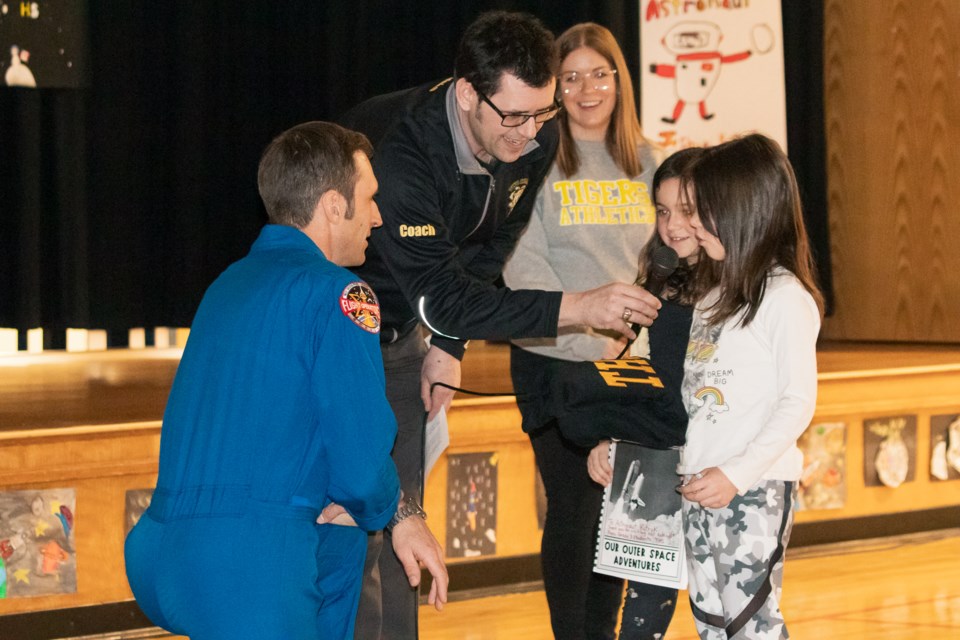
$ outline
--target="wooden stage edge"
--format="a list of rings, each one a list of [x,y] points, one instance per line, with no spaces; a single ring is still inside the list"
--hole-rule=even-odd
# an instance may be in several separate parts
[[[131,518],[129,497],[142,495],[155,485],[162,414],[181,353],[178,349],[148,349],[140,351],[118,350],[81,354],[51,353],[0,357],[0,493],[11,492],[18,501],[45,490],[64,490],[75,497],[75,526],[65,547],[74,555],[66,564],[74,571],[76,591],[0,598],[0,639],[13,621],[74,620],[111,620],[122,629],[140,628],[145,622],[132,602],[123,567],[123,539]],[[843,437],[830,438],[835,473],[824,493],[806,492],[807,508],[798,512],[791,547],[799,550],[816,545],[953,528],[960,524],[960,473],[949,467],[946,481],[933,476],[930,460],[948,426],[960,419],[960,345],[843,344],[823,344],[818,352],[819,380],[817,411],[811,429]],[[457,599],[529,588],[540,583],[538,510],[542,515],[543,499],[537,488],[534,457],[513,398],[502,395],[491,398],[457,398],[449,415],[450,445],[427,480],[425,498],[431,528],[446,551]],[[449,490],[466,464],[495,469],[495,544],[476,557],[466,557],[456,527],[459,505]],[[485,392],[510,393],[509,348],[506,344],[472,344],[464,362],[463,387]],[[877,432],[889,433],[902,427],[910,465],[909,475],[897,489],[879,482],[873,463],[878,451]]]
[[[166,400],[182,351],[177,348],[161,349],[148,348],[139,350],[121,349],[81,353],[50,351],[39,354],[16,353],[0,356],[0,432],[20,432],[18,438],[33,430],[93,428],[102,425],[150,423],[161,419]],[[818,348],[819,380],[824,382],[960,373],[960,344],[927,344],[824,342]],[[463,387],[486,393],[512,393],[509,370],[509,345],[474,341],[468,350],[463,367]],[[460,395],[456,400],[458,407],[500,403],[498,398],[477,399]],[[950,393],[960,397],[960,387]]]

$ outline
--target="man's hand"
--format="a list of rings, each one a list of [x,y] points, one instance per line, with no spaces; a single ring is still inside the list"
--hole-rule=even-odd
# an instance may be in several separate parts
[[[693,476],[688,476],[686,482],[680,486],[680,492],[685,499],[699,503],[702,507],[716,509],[726,507],[738,493],[737,488],[718,467],[710,467]]]
[[[588,455],[587,462],[588,473],[592,480],[602,486],[608,486],[612,481],[612,468],[609,462],[609,455],[610,441],[606,440],[601,442],[592,449]]]
[[[584,325],[598,329],[607,329],[616,331],[628,338],[632,339],[637,336],[630,327],[630,323],[637,323],[642,326],[650,326],[658,314],[661,303],[657,297],[638,286],[614,282],[589,291],[573,293],[564,292],[561,302],[558,326]]]
[[[412,587],[418,586],[421,578],[421,564],[434,576],[428,600],[440,612],[447,601],[448,576],[444,561],[444,552],[422,518],[415,516],[410,516],[396,524],[392,531],[392,540],[393,550],[402,564]]]
[[[441,349],[431,345],[422,364],[421,377],[421,396],[425,409],[429,413],[428,420],[438,414],[442,406],[448,412],[455,392],[444,387],[436,387],[431,395],[431,385],[435,382],[441,382],[459,388],[461,379],[461,364],[459,360]]]

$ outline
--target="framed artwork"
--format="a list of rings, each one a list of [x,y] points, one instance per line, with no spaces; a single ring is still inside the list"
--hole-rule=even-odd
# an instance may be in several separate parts
[[[494,452],[448,455],[447,500],[447,518],[446,557],[475,557],[496,554],[497,493],[498,487],[498,455]]]
[[[813,423],[798,440],[798,445],[803,454],[803,472],[799,483],[797,509],[802,510],[825,509],[842,509],[846,504],[846,423]]]
[[[143,513],[149,506],[153,493],[153,489],[135,489],[126,491],[125,504],[124,528],[125,537],[136,524]]]
[[[0,598],[25,597],[75,593],[77,588],[74,520],[76,511],[75,489],[70,488],[0,492]]]
[[[930,449],[931,453],[930,470],[930,478],[935,481],[946,481],[960,479],[960,414],[949,414],[932,416],[930,426]]]
[[[864,486],[884,486],[895,488],[906,482],[914,481],[916,470],[916,445],[917,415],[905,415],[864,420]]]

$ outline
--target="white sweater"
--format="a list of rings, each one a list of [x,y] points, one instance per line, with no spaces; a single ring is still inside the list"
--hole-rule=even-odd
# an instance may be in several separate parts
[[[815,411],[817,384],[816,342],[821,318],[814,300],[790,272],[777,267],[769,277],[765,294],[755,317],[746,328],[736,326],[736,317],[715,328],[705,325],[703,309],[716,299],[718,292],[714,291],[695,309],[685,365],[683,395],[689,417],[686,440],[678,470],[681,475],[694,474],[710,467],[719,467],[742,494],[762,480],[799,480],[802,469],[802,455],[796,445],[797,440],[807,427]]]

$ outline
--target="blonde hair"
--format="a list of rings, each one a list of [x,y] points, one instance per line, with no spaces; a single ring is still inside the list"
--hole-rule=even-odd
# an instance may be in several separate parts
[[[607,149],[617,165],[630,177],[638,176],[643,169],[639,156],[638,149],[643,140],[642,131],[638,120],[631,77],[623,53],[611,32],[603,26],[589,22],[575,25],[564,32],[557,40],[557,47],[561,64],[571,52],[582,47],[588,47],[604,57],[615,71],[617,99],[605,140]],[[580,166],[580,159],[570,129],[567,114],[562,110],[559,116],[560,126],[560,141],[556,161],[563,174],[568,177],[576,173]]]

